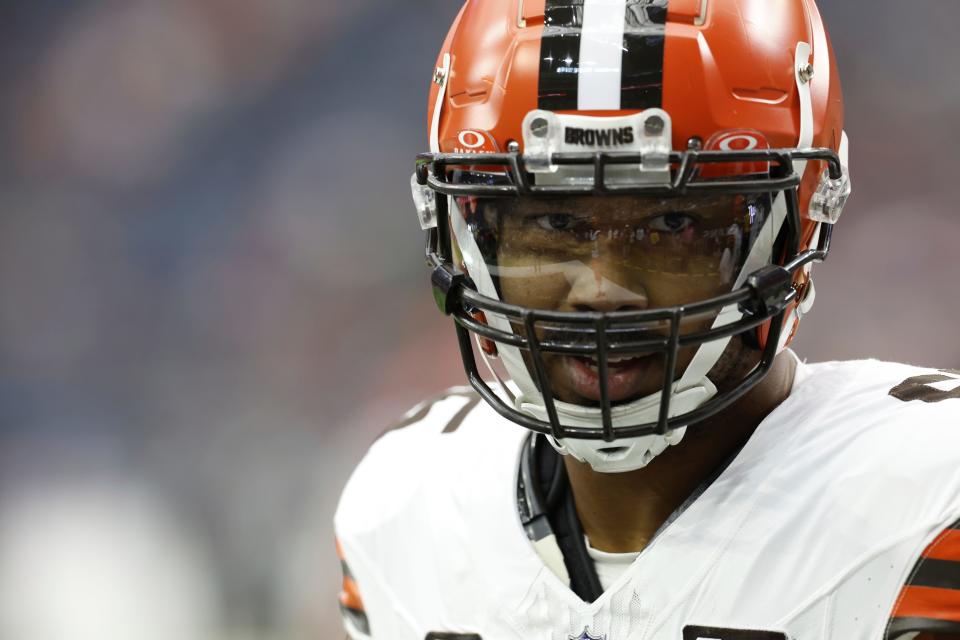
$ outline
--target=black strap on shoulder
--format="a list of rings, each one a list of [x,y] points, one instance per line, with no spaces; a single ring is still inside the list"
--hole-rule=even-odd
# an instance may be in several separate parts
[[[554,533],[571,581],[570,589],[586,602],[594,602],[603,592],[594,562],[587,552],[584,533],[577,514],[572,492],[562,458],[542,435],[531,434],[523,446],[518,485],[518,504],[520,516],[530,540],[537,541]],[[663,524],[654,535],[653,540],[690,506],[722,473],[733,461],[742,449],[742,445],[710,475]]]
[[[542,497],[546,515],[563,556],[565,565],[571,581],[570,589],[585,602],[592,602],[599,598],[603,591],[595,566],[586,549],[583,530],[577,514],[565,467],[560,456],[542,436],[533,436],[529,450],[535,475],[534,480]]]

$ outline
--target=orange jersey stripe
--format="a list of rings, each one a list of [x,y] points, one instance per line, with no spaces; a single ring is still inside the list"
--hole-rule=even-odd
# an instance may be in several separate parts
[[[340,595],[340,603],[347,608],[359,611],[364,611],[364,606],[355,581],[351,578],[344,576],[342,591]]]
[[[908,617],[927,618],[960,622],[960,590],[913,586],[906,586],[901,592],[892,617]]]
[[[340,540],[335,538],[336,552],[341,561],[343,572],[343,578],[342,589],[339,599],[341,605],[349,609],[360,612],[364,612],[364,606],[359,591],[358,587],[347,565],[344,552]]]
[[[922,554],[924,558],[954,561],[960,561],[960,530],[956,529],[948,529],[935,539]]]

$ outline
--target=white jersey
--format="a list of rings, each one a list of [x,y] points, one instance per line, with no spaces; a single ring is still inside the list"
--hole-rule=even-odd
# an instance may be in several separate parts
[[[927,615],[909,607],[905,589],[930,543],[960,518],[960,374],[872,361],[808,365],[790,397],[761,423],[749,441],[721,475],[658,536],[593,604],[582,601],[541,559],[524,532],[517,511],[517,473],[525,429],[503,419],[474,395],[457,391],[408,415],[409,426],[387,433],[373,446],[345,488],[334,522],[356,601],[362,600],[363,620],[346,621],[353,636],[387,640],[424,640],[433,631],[482,640],[693,640],[715,638],[722,640],[877,640],[894,636],[890,619],[898,610],[905,620]],[[956,619],[960,624],[960,581],[956,582]]]

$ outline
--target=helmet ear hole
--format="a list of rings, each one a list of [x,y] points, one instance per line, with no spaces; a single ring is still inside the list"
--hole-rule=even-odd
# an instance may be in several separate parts
[[[496,343],[492,339],[477,335],[477,340],[481,349],[487,356],[494,357],[498,357],[498,351]],[[483,311],[477,310],[473,310],[469,313],[473,319],[481,324],[488,325],[487,319]]]

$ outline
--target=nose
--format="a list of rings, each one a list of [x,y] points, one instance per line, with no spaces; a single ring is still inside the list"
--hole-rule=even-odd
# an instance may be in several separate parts
[[[570,274],[571,284],[567,299],[568,305],[579,310],[588,310],[604,312],[646,309],[650,303],[643,287],[639,285],[632,285],[631,290],[607,278],[601,265],[587,265],[581,264]]]

